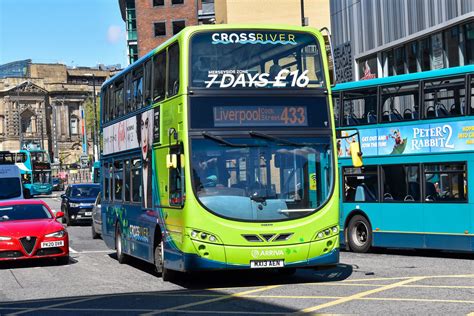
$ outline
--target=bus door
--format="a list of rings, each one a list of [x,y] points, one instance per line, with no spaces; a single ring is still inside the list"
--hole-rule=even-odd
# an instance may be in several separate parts
[[[147,220],[147,210],[152,209],[151,200],[148,196],[151,196],[151,186],[149,190],[145,188],[152,174],[151,167],[151,163],[147,164],[138,157],[130,159],[125,159],[123,162],[124,175],[123,182],[124,198],[123,202],[128,224],[123,226],[129,230],[128,234],[130,245],[129,251],[133,255],[148,260],[152,259],[153,255],[150,256],[150,246],[153,242],[150,226]]]
[[[185,201],[185,196],[184,189],[185,185],[184,180],[184,164],[183,145],[180,143],[165,147],[156,150],[156,162],[159,197],[159,202],[166,231],[165,237],[170,237],[177,248],[181,247],[183,236],[183,209]]]

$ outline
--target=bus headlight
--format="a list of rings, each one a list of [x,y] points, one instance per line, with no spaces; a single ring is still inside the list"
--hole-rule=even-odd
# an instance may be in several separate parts
[[[315,239],[322,239],[331,237],[338,234],[339,230],[338,224],[324,229],[318,232],[316,235]]]
[[[214,243],[220,244],[221,243],[218,237],[215,235],[208,232],[200,231],[202,230],[191,229],[189,233],[189,236],[193,239],[200,241]]]

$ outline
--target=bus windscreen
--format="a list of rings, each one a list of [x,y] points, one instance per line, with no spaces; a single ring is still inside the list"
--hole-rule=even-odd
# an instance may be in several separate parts
[[[223,31],[199,33],[193,36],[191,42],[191,86],[198,88],[318,88],[325,86],[320,50],[316,38],[312,35],[303,33],[283,31]]]

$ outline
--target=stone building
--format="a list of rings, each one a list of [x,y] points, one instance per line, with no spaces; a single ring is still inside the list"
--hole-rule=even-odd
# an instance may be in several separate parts
[[[4,65],[0,65],[0,150],[17,150],[21,147],[32,146],[42,148],[48,151],[53,161],[68,164],[78,162],[79,158],[83,152],[82,127],[85,123],[80,111],[87,101],[92,102],[94,86],[98,95],[102,83],[115,73],[116,69],[90,68],[82,67],[70,68],[62,64],[45,64],[31,63],[31,59],[11,63]],[[92,140],[93,130],[87,130],[88,155],[93,156],[93,144]]]

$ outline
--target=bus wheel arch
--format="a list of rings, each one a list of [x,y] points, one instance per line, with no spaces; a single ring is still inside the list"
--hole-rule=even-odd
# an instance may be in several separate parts
[[[372,246],[373,240],[372,226],[368,217],[363,211],[359,210],[353,210],[350,214],[346,219],[344,227],[344,236],[346,243],[346,247],[353,252],[364,253],[368,252]]]

